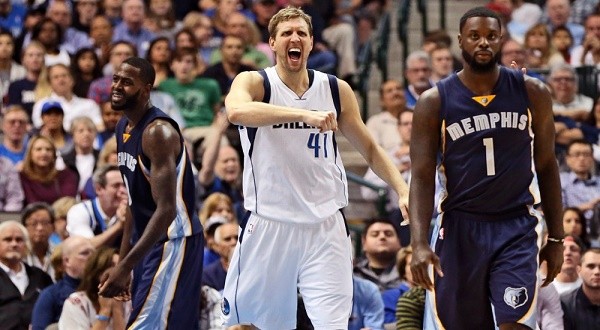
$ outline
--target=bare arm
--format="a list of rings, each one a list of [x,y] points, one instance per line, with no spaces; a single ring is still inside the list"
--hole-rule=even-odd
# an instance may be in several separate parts
[[[550,238],[562,239],[564,235],[562,220],[562,210],[561,189],[557,163],[554,151],[554,138],[555,134],[552,107],[551,97],[547,90],[539,80],[526,77],[526,85],[532,111],[532,127],[534,135],[534,159],[541,196],[541,202]],[[562,263],[562,244],[550,242],[540,251],[540,261],[548,262],[548,272],[544,285],[549,284],[560,271]]]
[[[229,125],[229,122],[226,115],[220,112],[215,115],[215,119],[212,125],[212,130],[210,135],[206,141],[208,142],[202,158],[202,167],[199,174],[198,179],[202,186],[207,186],[214,181],[214,167],[219,153],[222,136]]]
[[[372,137],[369,133],[360,116],[359,109],[356,99],[352,90],[346,82],[339,80],[338,81],[342,109],[338,124],[342,133],[361,154],[368,163],[370,168],[393,189],[397,192],[400,197],[400,205],[403,212],[403,216],[408,217],[406,211],[408,196],[408,186],[401,176],[397,168],[380,146],[375,143]]]
[[[428,245],[428,236],[434,205],[435,183],[435,176],[437,161],[437,154],[439,150],[440,132],[439,112],[441,106],[439,93],[437,88],[432,88],[421,95],[415,107],[412,125],[411,145],[410,152],[412,171],[411,176],[409,211],[411,215],[410,227],[411,235],[411,245],[413,249],[413,257],[411,265],[414,281],[418,285],[431,290],[433,286],[428,271],[429,264],[433,264],[440,275],[442,275],[438,258]]]
[[[151,193],[154,201],[157,206],[139,240],[109,274],[107,279],[102,282],[99,294],[108,297],[119,295],[128,290],[131,270],[160,239],[164,237],[166,232],[176,215],[176,171],[177,157],[181,151],[180,136],[171,124],[162,120],[156,120],[145,129],[142,139],[142,151],[150,159],[152,171],[150,178]]]
[[[250,127],[259,127],[291,122],[303,122],[315,127],[321,128],[321,132],[337,129],[337,125],[333,114],[329,113],[310,111],[288,107],[272,105],[261,102],[264,96],[263,79],[257,72],[242,72],[233,81],[230,91],[225,100],[225,104],[228,118],[230,122],[239,125]]]

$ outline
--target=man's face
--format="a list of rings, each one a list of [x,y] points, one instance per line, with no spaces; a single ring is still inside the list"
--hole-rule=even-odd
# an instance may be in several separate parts
[[[94,251],[94,247],[88,239],[80,238],[73,238],[78,241],[74,244],[73,248],[68,255],[63,256],[63,264],[69,275],[75,278],[80,278],[83,274],[86,263],[88,259]]]
[[[240,166],[239,157],[237,153],[233,148],[229,147],[225,147],[220,149],[216,164],[215,165],[215,174],[220,178],[226,182],[235,182],[238,178],[240,174]]]
[[[563,253],[563,258],[564,260],[562,265],[561,272],[569,270],[575,270],[580,263],[581,255],[581,250],[578,245],[574,242],[572,238],[567,237],[563,244],[564,248]]]
[[[49,238],[54,229],[51,217],[47,210],[41,209],[32,213],[25,221],[25,226],[28,231],[32,245],[35,246],[38,244],[47,244]]]
[[[308,24],[301,18],[297,18],[279,23],[276,28],[276,33],[275,37],[269,39],[270,46],[276,56],[278,65],[280,63],[287,70],[291,72],[299,72],[306,67],[308,57],[313,47],[313,38],[310,34]]]
[[[445,77],[451,74],[453,67],[453,59],[452,54],[449,49],[445,48],[439,48],[441,49],[436,49],[431,52],[431,60],[433,73],[440,77]]]
[[[568,20],[570,13],[570,5],[568,0],[548,0],[546,4],[547,9],[548,17],[553,26],[557,26],[566,24]]]
[[[577,91],[577,87],[575,77],[573,73],[568,70],[560,70],[553,73],[550,78],[549,82],[556,100],[563,103],[568,103],[572,101],[575,97]]]
[[[363,240],[363,249],[367,256],[372,255],[384,255],[395,256],[400,249],[400,244],[399,239],[393,226],[387,223],[375,223],[369,227],[367,232]]]
[[[501,28],[498,21],[494,18],[482,17],[470,17],[465,23],[459,36],[459,46],[462,51],[462,55],[466,63],[476,72],[489,72],[493,70],[499,61],[500,56],[499,52],[501,44]]]
[[[382,88],[381,101],[382,108],[392,110],[400,110],[404,109],[406,104],[406,100],[402,86],[398,81],[388,81],[383,84]]]
[[[52,89],[56,94],[60,96],[64,96],[72,93],[72,89],[74,85],[73,79],[68,69],[62,66],[53,66],[48,72],[48,77],[50,85]]]
[[[27,47],[23,55],[22,62],[23,66],[28,70],[34,72],[40,72],[44,64],[44,50],[34,45],[29,44]]]
[[[410,141],[412,129],[412,125],[413,113],[412,111],[405,111],[400,114],[398,122],[398,130],[403,142],[409,143]]]
[[[7,113],[4,117],[2,125],[2,130],[4,134],[4,138],[10,141],[22,141],[27,131],[28,118],[24,111],[14,111]]]
[[[406,71],[406,77],[410,85],[417,89],[424,89],[430,87],[431,68],[427,61],[423,59],[417,59],[408,63]]]
[[[145,11],[143,2],[140,0],[127,0],[123,2],[122,13],[123,21],[127,23],[136,24],[142,24],[144,20],[145,16]]]
[[[233,223],[227,223],[221,225],[216,229],[215,234],[215,238],[219,238],[215,240],[217,251],[221,257],[228,259],[232,250],[234,249],[237,243],[238,239],[238,225]]]
[[[111,105],[113,110],[121,111],[122,110],[130,110],[136,107],[141,100],[142,94],[144,91],[144,86],[139,77],[139,69],[123,62],[119,67],[118,71],[113,74],[113,78],[111,86]]]
[[[589,145],[580,143],[575,143],[569,147],[566,157],[566,163],[570,170],[576,174],[581,175],[589,175],[594,164],[593,154],[592,149]]]
[[[111,51],[109,60],[112,66],[115,70],[128,58],[134,56],[134,51],[129,45],[125,44],[118,44],[113,47]]]
[[[126,191],[124,183],[121,175],[119,171],[110,171],[106,173],[106,184],[104,187],[96,186],[96,192],[98,197],[101,201],[102,205],[116,209],[119,205],[122,200],[126,197]]]
[[[113,110],[110,102],[105,102],[101,104],[102,117],[104,124],[105,130],[110,132],[114,132],[118,121],[122,118],[122,113],[117,111]]]
[[[230,37],[225,37],[221,46],[222,57],[222,61],[226,63],[236,64],[241,62],[242,57],[244,53],[243,42],[240,38],[234,37],[228,36]]]
[[[64,115],[62,111],[55,109],[50,109],[49,111],[45,112],[41,115],[43,126],[47,128],[52,131],[62,129],[63,125],[63,123]]]
[[[586,19],[585,26],[586,34],[589,33],[593,33],[596,37],[600,38],[600,15],[591,15]]]
[[[47,47],[55,45],[59,39],[58,31],[55,22],[46,21],[41,27],[38,39],[45,47]]]
[[[95,127],[91,126],[84,122],[79,122],[78,124],[72,127],[72,131],[74,145],[79,147],[85,150],[90,150],[93,148],[93,144],[96,137],[96,131]]]
[[[245,38],[247,33],[247,22],[245,17],[241,14],[237,13],[232,13],[228,19],[227,24],[227,33],[241,38]]]
[[[588,288],[597,292],[600,288],[600,253],[596,253],[591,251],[584,254],[581,267],[579,274],[583,282],[583,286]]]
[[[0,232],[0,261],[5,264],[8,265],[20,262],[26,254],[26,246],[25,237],[21,231],[16,225],[12,225],[7,227]]]
[[[525,63],[526,56],[526,52],[520,44],[513,40],[507,40],[502,49],[501,56],[501,62],[505,67],[510,67],[512,61],[516,62],[519,67],[523,67]]]
[[[96,45],[102,44],[106,44],[110,43],[112,35],[112,27],[109,20],[104,16],[97,16],[92,19],[90,25],[90,37],[95,41]]]
[[[78,13],[79,17],[82,22],[88,22],[95,16],[98,11],[98,6],[96,0],[78,0],[76,3],[76,9]]]
[[[194,55],[185,55],[180,58],[174,59],[171,65],[171,70],[173,71],[175,78],[179,81],[183,83],[188,83],[192,81],[196,75],[195,67],[196,67]]]
[[[62,27],[64,29],[68,28],[71,24],[71,14],[68,7],[67,7],[66,3],[59,1],[54,1],[48,9],[47,16]]]
[[[14,44],[13,40],[10,36],[6,35],[0,35],[0,60],[9,60],[12,58],[14,50]]]

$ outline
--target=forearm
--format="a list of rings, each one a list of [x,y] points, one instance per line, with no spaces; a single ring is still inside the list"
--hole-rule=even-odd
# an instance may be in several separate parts
[[[292,122],[302,122],[304,118],[304,115],[308,110],[272,105],[261,102],[249,102],[227,107],[227,112],[228,118],[231,123],[248,127],[257,127],[273,125]]]
[[[129,252],[122,261],[122,265],[128,270],[133,269],[143,258],[146,254],[161,238],[166,237],[168,227],[172,222],[176,215],[175,208],[168,208],[159,206],[150,219],[144,231],[138,241],[134,244]]]
[[[90,240],[92,244],[95,248],[102,246],[107,246],[113,243],[116,238],[122,231],[123,227],[122,223],[118,219],[117,221],[119,222],[106,229],[105,231],[98,235],[93,236]]]
[[[435,173],[431,173],[431,178],[425,176],[417,172],[417,174],[413,167],[413,175],[411,179],[409,207],[409,211],[411,219],[410,221],[411,243],[416,246],[425,244],[426,246],[430,240],[428,236],[432,218],[434,207],[435,183],[434,179]]]
[[[548,230],[549,236],[556,238],[562,238],[564,235],[562,220],[562,200],[560,192],[561,190],[558,168],[554,160],[550,160],[545,162],[542,166],[536,166],[537,173],[539,177],[538,183],[539,185],[541,197],[541,202]]]
[[[369,165],[375,174],[389,185],[393,189],[397,192],[400,198],[408,198],[409,187],[400,174],[398,169],[380,146],[374,145],[370,157],[367,158]]]

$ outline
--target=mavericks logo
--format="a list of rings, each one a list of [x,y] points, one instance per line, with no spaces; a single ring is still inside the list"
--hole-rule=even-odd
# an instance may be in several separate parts
[[[228,316],[230,312],[230,306],[228,300],[225,298],[223,298],[221,304],[221,308],[223,315]]]
[[[515,288],[507,287],[504,294],[504,301],[506,304],[514,309],[524,305],[528,300],[527,289],[523,287],[519,288]]]

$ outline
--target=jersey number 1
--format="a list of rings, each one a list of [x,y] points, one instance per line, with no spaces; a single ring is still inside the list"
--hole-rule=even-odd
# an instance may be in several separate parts
[[[310,133],[309,138],[307,144],[308,149],[313,149],[315,158],[318,158],[321,147],[321,143],[320,139],[321,135],[320,133]],[[327,158],[328,154],[327,149],[327,140],[328,136],[327,133],[323,133],[323,139],[322,143],[323,149],[323,158]]]
[[[486,152],[486,162],[487,174],[488,176],[492,176],[496,174],[495,171],[494,153],[494,149],[493,138],[484,138],[483,141],[483,145],[485,146]]]

